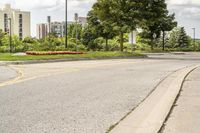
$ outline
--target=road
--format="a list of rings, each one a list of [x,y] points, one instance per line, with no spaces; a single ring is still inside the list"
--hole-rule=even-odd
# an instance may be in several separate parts
[[[0,132],[5,133],[104,133],[113,125],[121,120],[128,113],[139,105],[156,86],[161,81],[170,74],[178,70],[191,65],[200,64],[200,54],[194,53],[181,55],[181,59],[179,58],[180,54],[169,54],[149,55],[152,58],[146,59],[125,59],[101,60],[68,62],[25,65],[12,66],[14,69],[24,73],[18,80],[15,80],[1,86],[0,89]],[[184,56],[188,57],[185,60]]]
[[[15,71],[12,69],[8,67],[2,66],[0,66],[0,83],[2,83],[9,80],[14,79],[17,75],[16,71]]]

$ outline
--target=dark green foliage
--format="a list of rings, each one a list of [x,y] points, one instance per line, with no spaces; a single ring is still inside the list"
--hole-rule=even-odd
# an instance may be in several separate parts
[[[183,26],[182,28],[181,26],[180,31],[178,41],[179,46],[177,46],[181,48],[185,48],[189,47],[189,39]]]
[[[91,33],[95,35],[97,37],[103,37],[105,39],[106,45],[105,50],[108,51],[108,41],[109,39],[113,39],[114,36],[116,36],[116,32],[114,31],[112,25],[111,27],[111,23],[108,22],[110,21],[101,21],[98,17],[95,11],[93,10],[91,10],[88,14],[88,26],[91,27]]]
[[[173,21],[172,17],[168,15],[167,4],[166,6],[165,0],[150,0],[152,1],[148,1],[144,2],[143,13],[143,18],[144,18],[142,23],[141,24],[142,29],[143,27],[143,31],[144,33],[142,35],[143,37],[150,40],[149,43],[151,46],[152,51],[154,47],[154,35],[156,35],[155,38],[159,38],[161,34],[161,31],[168,31],[172,26],[173,28],[172,24],[168,23],[166,23],[170,25],[166,25],[165,20],[167,19]]]
[[[178,28],[174,28],[170,33],[170,36],[167,43],[166,47],[169,48],[189,48],[191,43],[191,39],[186,33],[184,27],[176,27]]]
[[[91,26],[91,28],[88,26],[84,28],[82,35],[82,41],[83,45],[85,45],[88,49],[89,51],[90,49],[95,50],[96,48],[95,44],[94,46],[94,41],[97,37],[98,38],[97,34],[93,34],[95,33],[91,30],[93,30]]]
[[[162,48],[164,52],[165,49],[165,41],[166,31],[170,31],[175,27],[177,26],[177,22],[175,20],[175,14],[169,15],[168,14],[164,17],[163,17],[161,22],[160,23],[160,28],[162,32]]]
[[[5,36],[6,35],[0,28],[0,46],[2,46],[3,45],[2,40]]]
[[[81,39],[81,37],[83,28],[81,24],[78,24],[75,23],[71,24],[68,28],[68,36],[71,38],[76,38],[76,31],[77,33],[77,37],[80,41]]]
[[[129,31],[134,30],[139,22],[139,18],[141,17],[141,13],[139,10],[142,6],[142,2],[141,2],[138,0],[99,0],[94,4],[93,9],[97,16],[100,21],[101,22],[108,25],[112,26],[114,31],[115,31],[119,34],[120,38],[120,47],[121,51],[123,51],[124,35],[124,33],[131,32]]]

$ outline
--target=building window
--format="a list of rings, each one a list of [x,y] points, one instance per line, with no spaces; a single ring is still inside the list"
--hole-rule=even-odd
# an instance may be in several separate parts
[[[22,18],[22,14],[19,14],[19,18],[23,19]]]
[[[23,34],[21,33],[19,33],[19,39],[22,40],[23,38]]]
[[[4,32],[9,33],[8,20],[8,14],[4,14]]]
[[[19,37],[21,41],[23,37],[23,18],[22,14],[19,14]]]

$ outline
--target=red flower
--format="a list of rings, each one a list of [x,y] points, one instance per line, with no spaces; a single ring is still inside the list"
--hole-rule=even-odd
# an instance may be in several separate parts
[[[69,54],[73,55],[78,54],[85,54],[83,52],[79,52],[67,51],[61,51],[47,52],[37,52],[31,51],[27,51],[26,54],[29,55],[60,55]]]

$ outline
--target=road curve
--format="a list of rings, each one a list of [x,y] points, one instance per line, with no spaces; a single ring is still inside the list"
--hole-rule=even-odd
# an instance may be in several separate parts
[[[7,81],[11,80],[17,77],[18,76],[18,72],[15,70],[7,66],[0,66],[0,84]]]

